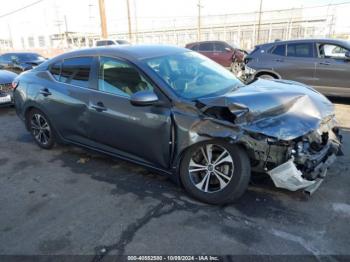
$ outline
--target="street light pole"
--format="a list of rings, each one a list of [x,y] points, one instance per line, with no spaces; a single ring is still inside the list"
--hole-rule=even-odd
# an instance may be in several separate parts
[[[99,0],[99,9],[100,13],[101,27],[101,34],[104,39],[108,38],[107,27],[106,17],[105,10],[105,1],[103,0]]]
[[[260,0],[259,16],[258,24],[257,35],[256,44],[258,44],[260,40],[260,32],[261,24],[262,10],[263,0]]]
[[[200,41],[201,37],[201,8],[202,8],[201,4],[201,0],[198,0],[198,5],[197,3],[198,9],[198,18],[197,33],[197,40]]]
[[[127,7],[128,23],[128,27],[129,39],[131,42],[132,38],[132,33],[131,22],[130,11],[130,7],[129,0],[126,0]]]

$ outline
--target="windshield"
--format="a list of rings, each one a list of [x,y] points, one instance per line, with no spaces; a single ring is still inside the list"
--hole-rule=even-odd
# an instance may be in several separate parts
[[[189,99],[197,99],[197,98],[225,93],[238,87],[243,85],[231,72],[209,59],[195,52],[190,51],[182,53],[160,57],[145,59],[146,64],[154,71],[181,97]]]
[[[18,54],[17,57],[18,55],[18,59],[20,62],[24,62],[39,61],[44,61],[45,59],[45,58],[37,54]]]

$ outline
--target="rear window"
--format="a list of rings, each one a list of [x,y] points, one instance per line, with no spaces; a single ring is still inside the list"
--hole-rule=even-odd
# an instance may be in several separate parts
[[[206,51],[210,52],[214,51],[214,48],[213,43],[201,43],[199,46],[199,51]]]
[[[18,54],[17,56],[19,61],[22,62],[39,61],[43,61],[46,59],[38,54],[35,54],[29,53],[27,54]]]
[[[200,50],[199,49],[199,44],[194,44],[196,45],[189,46],[189,49],[196,51]]]
[[[287,47],[287,56],[292,57],[304,57],[309,58],[314,57],[313,50],[313,44],[311,43],[296,43],[294,44],[288,44]]]
[[[96,46],[101,46],[112,45],[116,44],[111,40],[105,40],[101,41],[97,41],[96,43]]]
[[[286,45],[282,44],[284,45],[278,45],[274,47],[271,53],[275,55],[281,56],[285,56],[286,54]]]
[[[59,81],[65,83],[88,88],[88,84],[91,66],[93,59],[92,57],[81,57],[77,58],[65,59],[62,65]]]

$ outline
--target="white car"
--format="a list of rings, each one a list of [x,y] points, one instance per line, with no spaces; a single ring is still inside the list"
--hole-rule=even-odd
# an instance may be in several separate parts
[[[114,40],[108,39],[104,39],[102,40],[98,40],[95,42],[95,46],[100,46],[117,45],[126,45],[131,44],[128,41],[124,40]]]

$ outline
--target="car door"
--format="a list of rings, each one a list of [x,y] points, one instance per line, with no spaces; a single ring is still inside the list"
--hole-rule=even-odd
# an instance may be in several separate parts
[[[100,57],[95,91],[91,97],[89,109],[90,111],[90,137],[93,142],[93,146],[98,147],[105,151],[109,151],[146,164],[168,167],[169,163],[171,131],[171,124],[170,107],[163,104],[158,104],[146,106],[136,106],[131,104],[130,97],[135,93],[139,91],[152,91],[156,93],[160,99],[164,102],[164,98],[157,88],[133,65],[126,61],[120,59],[109,57]]]
[[[215,42],[214,45],[214,52],[213,54],[214,58],[213,60],[225,67],[230,67],[232,62],[233,50],[229,46],[224,43],[220,42]]]
[[[315,75],[315,71],[317,60],[315,53],[315,48],[314,43],[310,42],[297,42],[293,43],[286,43],[286,56],[276,55],[273,65],[273,70],[277,72],[281,77],[281,78],[295,81],[310,85],[314,85]],[[283,52],[283,45],[277,45],[276,48],[280,48],[280,50],[276,49],[271,51],[273,55],[279,52]]]
[[[335,44],[318,42],[317,45],[318,57],[318,61],[316,69],[316,79],[315,86],[320,92],[331,95],[343,95],[346,93],[348,97],[350,94],[350,61],[345,55],[345,53],[350,51],[350,50],[342,46]]]
[[[90,78],[91,66],[93,63],[93,57],[77,57],[73,58],[70,58],[51,64],[49,68],[50,73],[53,79],[43,83],[40,87],[38,100],[41,100],[40,103],[45,109],[52,123],[59,133],[63,137],[74,142],[85,144],[89,143],[89,135],[88,131],[89,125],[89,110],[88,110],[90,94]]]

